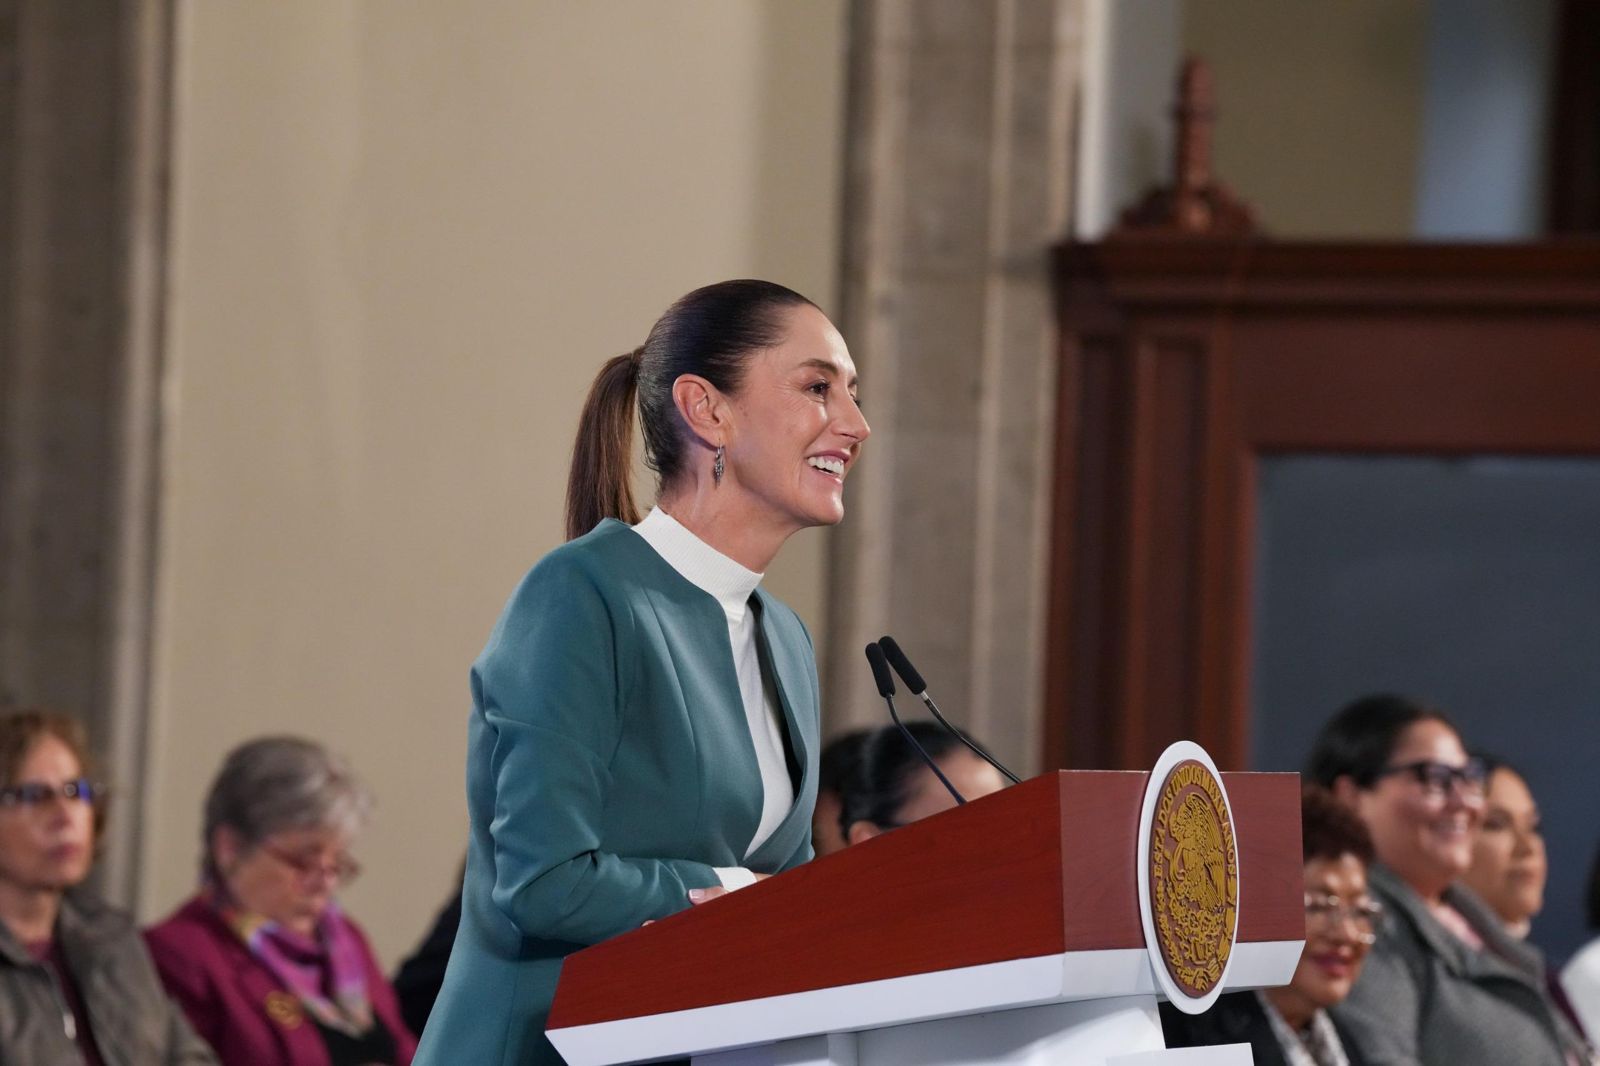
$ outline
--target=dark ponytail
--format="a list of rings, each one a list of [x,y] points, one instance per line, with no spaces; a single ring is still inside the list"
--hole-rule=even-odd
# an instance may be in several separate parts
[[[567,484],[566,531],[569,540],[583,535],[608,516],[632,525],[640,521],[632,490],[632,435],[641,348],[630,353],[614,357],[603,366],[591,387],[581,415]]]
[[[645,344],[630,354],[610,359],[595,378],[580,421],[567,490],[567,538],[581,537],[608,516],[633,525],[640,519],[632,492],[632,424],[636,396],[647,464],[658,473],[658,490],[677,479],[687,462],[686,435],[672,397],[672,386],[682,374],[698,375],[729,396],[738,393],[748,359],[755,352],[782,343],[785,323],[781,312],[803,305],[816,306],[799,293],[772,282],[745,279],[722,282],[697,289],[676,301],[653,327]]]

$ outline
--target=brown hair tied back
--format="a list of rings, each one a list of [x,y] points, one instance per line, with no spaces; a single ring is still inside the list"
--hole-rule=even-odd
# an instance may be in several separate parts
[[[632,444],[632,421],[642,347],[605,362],[590,390],[581,415],[569,475],[566,506],[568,539],[574,539],[588,532],[604,517],[614,517],[631,525],[640,520],[631,486]]]
[[[686,464],[688,437],[672,398],[672,385],[685,373],[702,377],[727,395],[737,394],[749,356],[783,341],[785,311],[812,302],[782,285],[744,278],[699,288],[677,300],[655,324],[643,346],[607,361],[595,379],[580,418],[567,489],[566,528],[568,539],[580,538],[608,516],[633,525],[640,519],[632,488],[632,430],[636,407],[643,432],[646,462],[658,474],[658,490],[674,482]]]

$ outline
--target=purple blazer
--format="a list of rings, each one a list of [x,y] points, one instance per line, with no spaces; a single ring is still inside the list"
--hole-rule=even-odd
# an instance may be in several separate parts
[[[211,1045],[225,1066],[328,1066],[330,1060],[321,1036],[294,996],[262,965],[209,905],[196,897],[144,935],[163,983],[201,1037]],[[362,931],[355,929],[365,954],[369,996],[376,1016],[394,1037],[400,1066],[409,1066],[417,1041],[404,1024],[393,988],[380,971]]]

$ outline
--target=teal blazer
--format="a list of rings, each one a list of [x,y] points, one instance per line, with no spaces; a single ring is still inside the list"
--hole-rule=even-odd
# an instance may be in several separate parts
[[[745,867],[772,874],[809,860],[819,741],[819,691],[811,639],[795,612],[758,589],[753,598],[762,666],[775,683],[787,730],[797,800],[777,829],[748,860],[743,855],[760,821],[763,791],[722,609],[715,599],[682,577],[628,526],[610,519],[542,559],[516,589],[472,671],[467,776],[470,835],[460,924],[441,991],[414,1061],[417,1066],[561,1063],[543,1030],[565,955],[687,907],[687,890],[719,883],[712,867]]]

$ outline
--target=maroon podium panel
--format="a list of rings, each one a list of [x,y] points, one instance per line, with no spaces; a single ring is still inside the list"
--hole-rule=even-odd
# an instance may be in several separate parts
[[[1059,770],[899,829],[572,955],[566,960],[548,1026],[557,1029],[1053,954],[1144,947],[1135,869],[1140,812],[1147,772]],[[1304,939],[1298,774],[1227,773],[1222,775],[1233,813],[1239,849],[1241,895],[1237,943]]]

